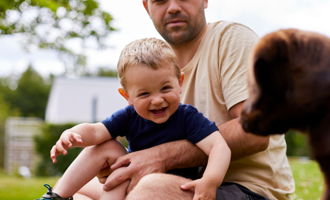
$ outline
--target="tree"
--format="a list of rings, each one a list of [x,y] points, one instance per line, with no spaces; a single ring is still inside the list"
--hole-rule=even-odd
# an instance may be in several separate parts
[[[50,84],[31,67],[33,66],[29,66],[27,70],[22,74],[17,83],[17,88],[13,92],[9,99],[8,103],[10,104],[11,110],[19,110],[20,116],[29,117],[35,117],[44,118],[50,89]]]
[[[7,117],[11,114],[16,114],[14,113],[10,113],[10,110],[9,105],[7,102],[8,98],[11,94],[12,92],[9,87],[9,82],[8,78],[0,78],[0,168],[4,166],[4,149],[5,143],[4,139],[5,131],[5,124]]]
[[[2,168],[4,163],[4,141],[5,125],[6,121],[9,116],[18,116],[33,117],[44,118],[46,106],[49,94],[50,88],[50,83],[52,77],[50,77],[50,80],[45,80],[30,66],[20,77],[17,81],[9,77],[6,78],[0,77],[0,168]],[[12,84],[15,82],[18,84]]]
[[[9,114],[9,108],[8,106],[1,95],[0,96],[0,169],[4,164],[4,157],[3,159],[4,151],[4,139],[5,125],[5,121]]]
[[[64,63],[68,72],[75,71],[86,65],[86,57],[83,51],[79,50],[73,48],[78,41],[80,49],[84,49],[87,44],[92,44],[94,47],[101,48],[105,47],[105,40],[111,31],[115,30],[111,24],[113,18],[109,13],[101,9],[97,0],[0,0],[0,35],[8,35],[19,34],[24,36],[25,40],[24,46],[27,47],[27,50],[35,47],[54,50],[59,53],[61,59]]]
[[[96,75],[102,77],[117,77],[117,70],[106,68],[108,67],[100,67],[97,72]]]

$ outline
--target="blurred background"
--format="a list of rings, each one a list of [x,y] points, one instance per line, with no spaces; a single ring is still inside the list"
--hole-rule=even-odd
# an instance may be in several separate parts
[[[53,182],[66,168],[75,156],[79,153],[80,149],[73,149],[69,155],[61,158],[55,166],[49,160],[49,150],[64,129],[81,122],[91,122],[101,120],[127,103],[116,93],[119,85],[116,75],[116,65],[121,49],[130,41],[145,37],[155,37],[160,38],[142,5],[142,0],[0,0],[0,6],[0,178],[0,199],[20,199],[17,195],[21,180],[28,180],[34,182],[29,189],[32,198],[40,196],[38,192],[43,191],[42,184],[46,181]],[[330,27],[327,22],[330,17],[330,0],[279,0],[275,1],[265,0],[209,0],[209,5],[206,10],[207,22],[213,22],[219,20],[235,21],[250,26],[259,36],[283,28],[296,28],[319,32],[330,36]],[[286,135],[288,151],[297,183],[298,191],[294,199],[317,199],[322,189],[322,180],[317,165],[312,161],[305,136],[291,131]],[[311,180],[317,183],[311,191]],[[51,179],[40,179],[40,177],[51,177]],[[14,196],[1,196],[10,194],[11,190]],[[309,176],[314,177],[308,181]]]

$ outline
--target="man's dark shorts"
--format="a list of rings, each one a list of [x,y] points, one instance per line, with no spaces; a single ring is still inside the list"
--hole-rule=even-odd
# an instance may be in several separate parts
[[[239,185],[240,184],[225,182],[227,183],[223,183],[217,190],[216,200],[267,200],[267,198],[263,197],[258,194],[251,191],[243,186]]]

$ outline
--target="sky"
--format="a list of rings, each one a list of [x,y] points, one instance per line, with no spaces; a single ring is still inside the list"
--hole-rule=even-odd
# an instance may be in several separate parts
[[[260,37],[268,33],[283,28],[297,28],[305,30],[314,31],[330,36],[330,28],[329,24],[330,14],[330,0],[209,0],[207,9],[205,10],[207,21],[212,22],[220,20],[235,21],[246,25],[253,29]],[[154,28],[154,27],[142,4],[142,0],[99,0],[101,7],[105,10],[111,13],[114,18],[113,25],[118,31],[109,35],[108,43],[111,47],[106,50],[100,51],[93,49],[87,49],[86,52],[88,56],[88,67],[92,70],[101,66],[115,69],[118,57],[122,48],[130,42],[136,39],[147,37],[154,37],[161,38]],[[55,54],[49,51],[41,51],[35,50],[30,53],[26,53],[21,47],[20,42],[20,38],[6,37],[0,38],[0,76],[5,76],[18,74],[25,70],[29,63],[32,63],[36,70],[43,75],[47,75],[51,73],[58,75],[64,72],[64,68],[63,64]]]

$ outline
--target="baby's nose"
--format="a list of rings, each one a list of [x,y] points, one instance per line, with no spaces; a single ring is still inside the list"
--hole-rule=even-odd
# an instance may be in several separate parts
[[[164,100],[161,96],[155,96],[152,100],[152,104],[157,105],[162,104]]]

